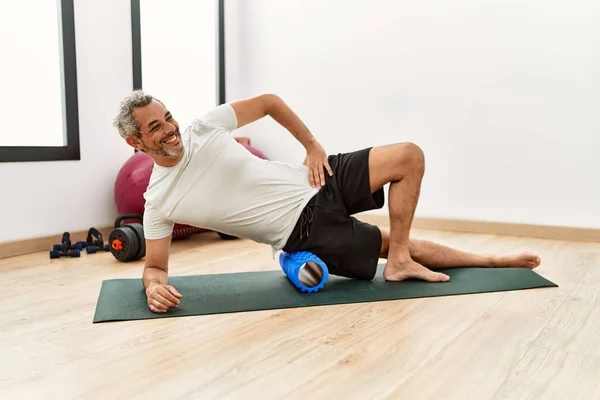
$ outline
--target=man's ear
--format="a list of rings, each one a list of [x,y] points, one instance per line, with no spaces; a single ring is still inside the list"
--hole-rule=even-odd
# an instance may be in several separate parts
[[[143,146],[140,140],[139,139],[132,136],[127,136],[125,139],[128,144],[138,150],[144,149],[143,148]]]

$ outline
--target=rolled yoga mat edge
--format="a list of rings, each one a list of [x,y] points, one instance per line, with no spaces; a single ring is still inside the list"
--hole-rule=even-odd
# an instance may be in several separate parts
[[[380,264],[375,278],[371,282],[331,276],[323,289],[315,293],[303,293],[295,287],[281,270],[181,276],[170,277],[169,281],[183,296],[179,308],[170,309],[167,313],[154,313],[149,310],[141,279],[110,279],[102,282],[93,322],[103,322],[147,319],[280,309],[407,299],[545,288],[559,286],[533,271],[525,268],[451,268],[437,270],[450,276],[450,282],[431,283],[419,280],[410,280],[398,282],[386,282],[382,275],[384,264]]]

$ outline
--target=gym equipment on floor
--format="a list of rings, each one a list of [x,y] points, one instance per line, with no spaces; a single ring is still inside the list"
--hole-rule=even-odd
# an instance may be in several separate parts
[[[129,223],[121,225],[124,220],[133,219],[143,220],[142,214],[122,214],[115,219],[114,228],[109,237],[109,243],[110,251],[117,260],[125,262],[138,260],[144,257],[146,251],[143,227],[141,223]]]
[[[71,241],[69,232],[64,232],[61,239],[61,244],[55,244],[52,249],[49,253],[51,259],[54,259],[62,257],[80,257],[80,254],[82,242],[78,242],[73,245]]]
[[[284,252],[282,251],[279,256],[280,265],[286,275],[293,285],[303,292],[313,293],[322,289],[327,281],[329,276],[328,268],[324,262],[319,257],[312,253],[304,251],[291,253]]]
[[[99,251],[103,251],[107,252],[111,250],[109,244],[105,244],[103,238],[102,234],[95,228],[93,227],[89,229],[86,239],[86,246],[85,246],[87,254],[92,254]]]
[[[147,305],[147,299],[141,278],[104,280],[101,287],[93,320],[94,323],[112,321],[135,320],[278,309],[405,299],[480,293],[530,289],[559,286],[529,269],[523,268],[450,268],[439,270],[450,276],[450,281],[433,283],[417,280],[394,282],[385,281],[382,275],[385,264],[381,262],[375,278],[371,281],[351,279],[330,275],[326,287],[315,293],[304,293],[297,289],[281,271],[266,271],[169,277],[169,281],[183,296],[179,307],[171,309],[165,313],[153,313]]]

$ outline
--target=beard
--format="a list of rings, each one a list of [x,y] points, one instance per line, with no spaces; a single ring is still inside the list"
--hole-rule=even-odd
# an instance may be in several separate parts
[[[157,148],[150,148],[143,140],[142,143],[143,147],[142,151],[147,154],[156,155],[156,156],[174,158],[178,157],[182,155],[184,150],[183,145],[181,141],[181,137],[179,134],[179,145],[172,147],[165,147],[163,143],[159,144]]]
[[[183,147],[181,144],[174,148],[170,148],[168,149],[163,146],[161,146],[155,149],[148,147],[144,142],[144,147],[142,151],[148,154],[164,157],[177,157],[183,154]]]

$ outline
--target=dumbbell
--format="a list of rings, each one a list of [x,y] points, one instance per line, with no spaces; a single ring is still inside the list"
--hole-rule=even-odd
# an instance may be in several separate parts
[[[104,244],[103,236],[98,230],[93,227],[88,231],[86,239],[86,244],[85,248],[87,253],[91,254],[95,253],[99,251],[103,251],[107,252],[110,251],[110,247],[108,244]]]
[[[72,249],[65,252],[61,250],[54,250],[50,251],[50,258],[52,259],[59,258],[63,256],[76,257],[80,257],[80,250],[78,249]]]
[[[117,217],[114,224],[114,228],[109,237],[109,241],[110,251],[117,260],[124,262],[139,260],[145,256],[146,251],[144,233],[142,224],[138,223],[129,223],[121,226],[122,222],[127,219],[143,220],[142,214],[122,214]]]
[[[79,241],[69,247],[69,249],[73,250],[75,249],[82,250],[86,248],[87,244],[85,241]],[[56,251],[62,251],[63,247],[63,246],[59,244],[55,244],[54,246],[53,244],[53,250]]]

